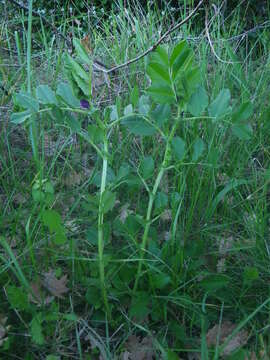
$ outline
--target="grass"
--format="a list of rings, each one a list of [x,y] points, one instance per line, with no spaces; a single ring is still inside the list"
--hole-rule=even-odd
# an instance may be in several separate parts
[[[225,354],[228,359],[269,358],[269,208],[268,204],[269,164],[269,26],[267,22],[254,33],[238,36],[247,30],[239,5],[224,17],[209,10],[209,34],[216,53],[222,62],[214,56],[200,21],[188,24],[167,40],[170,49],[183,38],[188,38],[210,104],[198,115],[191,114],[187,102],[171,102],[169,116],[165,107],[155,108],[155,100],[147,100],[151,74],[149,70],[151,55],[113,75],[108,90],[106,80],[94,74],[93,81],[104,84],[93,92],[95,112],[60,104],[57,112],[45,110],[51,105],[42,103],[31,124],[14,125],[11,121],[20,109],[15,93],[25,91],[35,97],[39,84],[49,85],[54,92],[60,82],[66,82],[65,47],[38,18],[10,12],[3,12],[0,27],[3,48],[0,53],[0,81],[12,94],[0,93],[1,114],[0,153],[0,235],[1,239],[0,262],[1,304],[0,327],[0,359],[135,359],[152,358],[173,359],[195,357],[203,359],[219,359]],[[109,65],[120,64],[147,49],[167,30],[177,12],[169,5],[163,10],[138,6],[132,11],[120,2],[109,15],[90,7],[89,18],[78,9],[77,23],[67,8],[57,25],[79,38],[91,33],[92,52]],[[139,136],[124,116],[131,112],[130,104],[136,109],[137,121],[152,121],[148,107],[152,109],[159,131],[150,136]],[[214,122],[213,102],[222,91],[222,101],[226,102],[228,89],[231,95],[226,108],[227,113]],[[254,110],[246,120],[252,128],[234,126],[242,115],[233,116],[242,102]],[[217,338],[210,339],[211,329],[215,326]],[[185,5],[181,10],[185,15],[188,9]],[[231,339],[239,345],[233,348]]]

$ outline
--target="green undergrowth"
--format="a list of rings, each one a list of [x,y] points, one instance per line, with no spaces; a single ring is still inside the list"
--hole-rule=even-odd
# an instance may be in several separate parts
[[[238,8],[225,20],[209,8],[212,21],[209,25],[210,42],[196,23],[186,25],[153,52],[134,64],[106,76],[94,71],[93,54],[109,66],[122,63],[144,51],[169,27],[174,15],[168,6],[164,12],[145,10],[140,6],[132,10],[121,5],[109,15],[91,14],[95,27],[83,17],[75,25],[71,14],[65,12],[61,31],[73,29],[72,52],[37,18],[19,12],[13,20],[7,12],[0,27],[6,44],[0,54],[0,81],[7,91],[1,96],[0,187],[0,282],[1,286],[0,359],[169,359],[267,359],[269,355],[269,224],[268,185],[270,180],[269,163],[269,29],[258,27],[257,37],[241,36],[244,26]],[[80,39],[90,33],[87,43]],[[188,12],[183,6],[183,16]]]

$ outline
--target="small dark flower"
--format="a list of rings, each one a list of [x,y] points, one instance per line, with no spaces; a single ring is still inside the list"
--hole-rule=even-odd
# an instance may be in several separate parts
[[[89,109],[90,108],[90,104],[89,103],[86,99],[82,99],[81,101],[80,99],[80,106],[85,109]]]

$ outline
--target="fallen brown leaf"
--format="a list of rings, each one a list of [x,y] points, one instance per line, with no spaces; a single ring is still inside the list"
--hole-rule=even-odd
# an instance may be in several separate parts
[[[151,338],[148,336],[144,338],[140,341],[140,340],[137,336],[133,335],[131,335],[128,339],[126,343],[126,350],[123,355],[122,360],[152,360],[154,355],[153,343]]]
[[[33,292],[29,294],[29,301],[38,305],[46,305],[50,304],[53,300],[53,297],[51,296],[44,297],[44,296],[42,293],[40,285],[40,282],[33,282],[30,284],[32,291]]]
[[[13,200],[16,205],[20,205],[25,204],[27,200],[27,196],[21,193],[16,193],[13,198]]]
[[[63,298],[63,294],[67,293],[70,290],[66,287],[67,279],[67,275],[62,276],[60,279],[57,279],[53,270],[50,270],[48,273],[44,273],[44,279],[42,283],[43,286],[54,296],[61,298]]]
[[[42,297],[41,293],[40,284],[37,282],[33,282],[29,285],[31,286],[32,294],[30,292],[29,296],[29,300],[34,303],[39,304],[43,303],[42,302]]]
[[[237,326],[229,321],[225,321],[221,324],[220,328],[218,324],[213,327],[208,331],[206,339],[207,339],[207,344],[209,347],[216,346],[217,342],[217,336],[219,333],[219,345],[221,345],[225,343],[227,339],[232,333],[236,327]],[[225,347],[223,351],[222,356],[227,356],[231,354],[236,350],[242,347],[246,344],[248,338],[248,334],[246,330],[241,330],[231,339]]]
[[[130,207],[128,206],[131,206],[127,203],[123,205],[120,209],[120,221],[123,223],[125,223],[127,217],[132,213],[134,212],[128,208]]]
[[[167,221],[173,220],[172,219],[172,214],[170,209],[165,209],[162,213],[160,219],[161,217],[161,220],[166,222]]]

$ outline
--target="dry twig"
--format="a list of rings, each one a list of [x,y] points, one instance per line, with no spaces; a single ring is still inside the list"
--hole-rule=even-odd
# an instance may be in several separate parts
[[[133,63],[141,59],[157,48],[169,35],[178,29],[190,20],[197,12],[201,6],[206,0],[200,0],[196,7],[194,8],[186,18],[176,24],[171,26],[158,40],[158,41],[145,51],[139,55],[134,58],[127,61],[121,64],[108,69],[106,66],[96,61],[97,67],[93,63],[97,70],[101,71],[107,74],[115,72],[115,71],[128,66]],[[61,33],[54,24],[50,23],[44,16],[33,10],[33,14],[40,16],[40,18],[50,26],[52,27],[53,31],[61,36],[68,44],[72,46],[71,40]],[[28,11],[28,7],[20,3],[16,0],[11,0],[11,2],[27,11]]]

